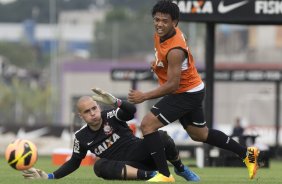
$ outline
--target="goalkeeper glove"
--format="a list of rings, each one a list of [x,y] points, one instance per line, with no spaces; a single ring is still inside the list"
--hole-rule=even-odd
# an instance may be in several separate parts
[[[23,175],[25,179],[49,179],[48,174],[45,172],[39,169],[37,169],[33,167],[32,168],[25,170],[23,170]]]
[[[92,88],[92,91],[97,94],[92,96],[92,98],[96,101],[101,102],[106,104],[116,106],[114,107],[119,107],[121,104],[121,100],[115,97],[111,94],[99,88]]]

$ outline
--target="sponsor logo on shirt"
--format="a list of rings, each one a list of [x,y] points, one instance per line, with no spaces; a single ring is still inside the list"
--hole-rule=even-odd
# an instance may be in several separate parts
[[[158,67],[160,67],[164,68],[164,65],[162,61],[159,61],[157,64]]]
[[[94,149],[94,153],[98,156],[100,155],[110,147],[118,140],[120,139],[120,136],[118,134],[114,133],[109,137],[109,138],[104,141]]]
[[[88,142],[87,145],[91,145],[94,141],[90,141],[92,142]]]
[[[116,112],[117,111],[113,110],[107,113],[107,118],[109,119],[115,116]]]
[[[79,148],[80,150],[79,142],[76,138],[75,136],[74,141],[73,152],[78,153],[80,153],[80,151]]]

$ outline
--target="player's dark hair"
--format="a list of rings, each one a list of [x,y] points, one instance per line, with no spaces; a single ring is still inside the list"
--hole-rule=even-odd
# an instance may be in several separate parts
[[[165,14],[169,14],[171,16],[172,20],[179,20],[179,7],[174,3],[170,0],[161,0],[156,3],[158,4],[155,4],[152,10],[152,16],[154,17],[157,12],[163,13]]]

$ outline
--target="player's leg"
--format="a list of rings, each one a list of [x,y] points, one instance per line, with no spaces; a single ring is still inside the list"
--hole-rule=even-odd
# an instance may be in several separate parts
[[[200,178],[193,171],[189,169],[189,167],[184,165],[181,160],[179,156],[179,150],[177,149],[173,139],[167,134],[167,132],[160,130],[159,131],[160,135],[162,140],[164,144],[166,156],[167,160],[174,166],[174,170],[176,174],[182,177],[188,181],[200,181]]]
[[[252,179],[256,173],[258,166],[257,160],[259,152],[257,148],[247,148],[241,145],[230,137],[224,133],[218,130],[213,129],[209,129],[206,127],[203,110],[202,101],[205,95],[198,93],[194,94],[190,94],[188,99],[193,99],[193,103],[191,103],[192,108],[193,106],[194,111],[188,113],[180,119],[181,124],[185,127],[188,133],[193,140],[203,142],[232,152],[237,154],[239,157],[243,159],[248,169],[249,173],[249,177]],[[186,125],[185,122],[190,122]]]
[[[186,113],[193,110],[190,104],[185,102],[186,98],[186,93],[182,93],[180,94],[173,94],[167,95],[164,97],[156,104],[151,108],[151,112],[154,116],[153,115],[154,118],[159,120],[158,123],[159,125],[163,124],[163,126],[167,125],[174,122],[176,120],[180,118]],[[151,127],[149,126],[153,123],[148,119],[144,119],[141,123],[141,129],[143,133],[144,135],[145,133],[144,140],[146,144],[147,149],[152,153],[158,153],[162,151],[163,151],[163,146],[161,150],[160,144],[161,142],[159,136],[158,138],[151,136],[153,134],[151,133],[148,134],[149,131],[146,131],[146,127]],[[154,156],[153,154],[154,160],[155,162],[159,171],[163,174],[167,176],[168,176],[167,173],[164,173],[164,168],[169,169],[166,167],[164,167],[166,162],[165,158],[161,157],[157,154]],[[159,147],[158,148],[157,152],[155,147]],[[146,125],[147,126],[142,126],[142,124]],[[150,139],[148,138],[151,137]]]
[[[168,95],[164,97],[156,104],[151,108],[151,113],[148,113],[144,118],[141,123],[141,129],[144,136],[144,143],[147,149],[151,154],[154,159],[156,165],[159,172],[166,177],[169,178],[170,174],[167,164],[163,145],[159,134],[156,130],[161,127],[169,124],[180,118],[184,114],[185,110],[181,105],[179,105],[182,100],[180,95]],[[163,176],[159,178],[164,178]]]
[[[94,165],[94,171],[97,176],[103,178],[103,179],[114,180],[147,180],[151,178],[156,175],[156,171],[146,171],[132,166],[123,161],[119,161],[109,160],[104,158],[100,158],[102,159],[97,160]]]
[[[194,136],[191,136],[193,140],[203,142],[216,147],[230,151],[237,154],[243,160],[246,165],[248,169],[249,174],[249,178],[252,179],[254,178],[258,168],[258,160],[259,152],[258,148],[254,147],[250,147],[246,148],[246,147],[241,145],[230,137],[228,136],[224,133],[218,130],[212,129],[194,127],[195,126],[188,125],[187,130],[188,134]],[[202,133],[205,134],[207,133],[207,137],[199,135],[197,135]]]
[[[184,178],[189,181],[199,181],[199,177],[194,173],[186,166],[184,166],[180,158],[179,157],[179,152],[173,140],[165,131],[159,130],[159,134],[161,138],[161,140],[164,145],[166,157],[167,160],[171,162],[174,166],[176,173]],[[157,170],[156,164],[155,163],[152,157],[146,150],[146,148],[144,144],[144,140],[130,148],[126,153],[128,159],[139,163],[142,165],[131,165],[131,166],[145,170]]]
[[[170,172],[166,161],[166,157],[164,151],[164,146],[162,142],[158,131],[155,131],[159,128],[163,126],[163,125],[158,119],[155,115],[150,112],[143,118],[143,119],[141,123],[141,128],[144,138],[144,144],[146,148],[153,158],[156,165],[160,174],[164,176],[162,177],[156,176],[161,179],[166,179],[166,176],[169,181]]]

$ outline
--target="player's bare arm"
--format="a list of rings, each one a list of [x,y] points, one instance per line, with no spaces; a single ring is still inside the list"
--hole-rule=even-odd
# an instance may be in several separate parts
[[[153,90],[148,92],[142,92],[138,90],[130,90],[129,94],[128,95],[128,100],[132,103],[138,104],[150,99],[155,99],[174,92],[178,89],[180,80],[181,72],[181,66],[185,58],[185,54],[183,50],[179,49],[173,49],[168,53],[167,57],[168,61],[168,70],[167,77],[168,79],[164,84]]]

